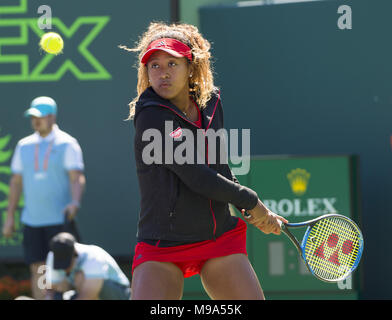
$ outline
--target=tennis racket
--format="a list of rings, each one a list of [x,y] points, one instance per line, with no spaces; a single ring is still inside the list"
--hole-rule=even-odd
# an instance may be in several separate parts
[[[357,225],[350,219],[342,215],[336,214],[326,214],[315,219],[299,223],[290,223],[286,224],[282,223],[282,230],[288,237],[296,247],[305,264],[310,272],[319,279],[326,282],[337,282],[345,279],[355,270],[359,263],[363,252],[364,242],[361,231]],[[301,245],[296,238],[289,230],[291,228],[307,227]]]
[[[327,282],[337,282],[345,279],[355,270],[359,263],[361,258],[364,246],[364,240],[360,229],[352,220],[345,216],[337,214],[327,214],[314,219],[299,223],[281,223],[281,231],[288,237],[295,246],[309,271],[316,277],[321,280]],[[297,239],[289,230],[293,228],[300,228],[307,227],[301,243],[301,245]]]

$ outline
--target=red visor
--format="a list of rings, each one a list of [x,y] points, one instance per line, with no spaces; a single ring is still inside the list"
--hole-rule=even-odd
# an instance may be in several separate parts
[[[186,57],[190,61],[192,61],[192,56],[191,49],[185,44],[178,40],[170,38],[162,38],[154,41],[148,46],[147,50],[142,57],[141,62],[144,64],[146,64],[152,53],[158,50],[162,50],[175,57]]]

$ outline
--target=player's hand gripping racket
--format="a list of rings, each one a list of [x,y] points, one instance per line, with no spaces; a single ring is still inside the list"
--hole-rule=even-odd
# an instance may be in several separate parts
[[[305,264],[310,272],[319,279],[326,282],[338,282],[348,277],[355,269],[359,264],[363,250],[364,242],[361,231],[357,225],[350,219],[342,215],[336,214],[327,214],[311,220],[299,223],[281,223],[281,229],[288,237],[296,247]],[[301,227],[307,227],[301,244],[289,230],[292,228],[299,228]]]

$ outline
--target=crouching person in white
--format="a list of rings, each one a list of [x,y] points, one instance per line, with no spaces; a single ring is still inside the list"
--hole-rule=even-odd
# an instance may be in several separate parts
[[[76,242],[74,237],[69,233],[62,232],[53,237],[50,243],[50,251],[48,254],[46,262],[46,283],[52,289],[47,289],[46,294],[46,299],[53,300],[65,300],[69,299],[74,300],[130,300],[130,284],[128,279],[122,271],[112,256],[100,247],[93,245],[85,245]]]

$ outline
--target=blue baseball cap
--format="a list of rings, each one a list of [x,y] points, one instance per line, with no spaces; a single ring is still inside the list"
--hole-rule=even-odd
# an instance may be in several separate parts
[[[35,98],[31,103],[31,104],[30,108],[23,114],[27,117],[31,116],[40,117],[44,117],[51,114],[57,115],[57,105],[55,101],[51,98],[49,97],[42,96]]]

